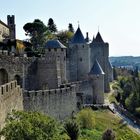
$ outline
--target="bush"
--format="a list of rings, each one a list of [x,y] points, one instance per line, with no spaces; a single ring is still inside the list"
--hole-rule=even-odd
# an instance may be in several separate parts
[[[35,112],[14,111],[13,111],[12,113],[8,115],[6,126],[3,128],[0,134],[0,135],[5,137],[5,140],[25,140],[23,139],[30,140],[46,140],[44,139],[51,140],[59,140],[60,135],[59,134],[59,128],[55,120],[45,115]]]
[[[77,114],[76,118],[79,123],[81,127],[81,128],[85,128],[90,129],[94,128],[95,124],[95,119],[94,112],[89,108],[87,108],[82,110]]]
[[[78,140],[80,130],[78,125],[76,121],[73,120],[69,120],[69,121],[65,123],[64,128],[66,133],[70,138],[72,140]]]
[[[105,140],[115,140],[115,133],[112,131],[114,130],[108,129],[103,133],[102,139]]]

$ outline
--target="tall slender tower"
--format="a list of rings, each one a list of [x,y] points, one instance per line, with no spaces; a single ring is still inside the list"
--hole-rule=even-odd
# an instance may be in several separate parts
[[[9,26],[10,30],[10,39],[12,40],[16,39],[16,32],[15,29],[16,31],[15,27],[16,29],[15,21],[15,16],[13,15],[8,15],[7,18],[7,25]]]

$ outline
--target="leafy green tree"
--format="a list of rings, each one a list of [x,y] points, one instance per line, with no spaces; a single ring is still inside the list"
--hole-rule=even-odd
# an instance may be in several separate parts
[[[138,106],[138,102],[137,93],[132,93],[132,95],[131,93],[127,99],[126,97],[125,104],[126,108],[131,112],[133,113],[134,112],[136,107]]]
[[[56,24],[55,24],[53,19],[51,18],[49,18],[47,26],[48,26],[48,30],[52,33],[58,32],[57,31],[57,29]]]
[[[13,111],[12,113],[8,115],[6,125],[2,130],[0,133],[1,135],[5,137],[5,140],[58,140],[60,139],[59,134],[58,126],[55,120],[49,117],[39,113],[35,112],[27,112],[17,111]]]
[[[69,121],[65,123],[64,128],[66,133],[70,138],[72,140],[78,140],[79,135],[80,131],[80,129],[76,121],[74,120],[69,120]]]
[[[102,139],[105,140],[115,140],[115,134],[112,129],[107,129],[103,134]]]
[[[38,47],[43,47],[43,46],[47,39],[47,35],[49,34],[48,30],[46,26],[41,20],[37,19],[35,19],[31,24],[30,22],[25,24],[23,27],[24,31],[25,29],[25,34],[30,37],[30,40],[33,45],[33,46],[36,50]]]
[[[66,46],[68,46],[68,44],[73,35],[73,33],[69,31],[65,30],[66,31],[61,31],[57,33],[57,37],[59,41],[60,39],[60,42]]]
[[[95,118],[93,110],[89,109],[91,108],[87,108],[82,110],[77,114],[76,118],[79,123],[81,128],[91,129],[94,128],[95,124]]]
[[[74,33],[74,29],[72,23],[69,23],[68,30],[69,31],[73,33]]]

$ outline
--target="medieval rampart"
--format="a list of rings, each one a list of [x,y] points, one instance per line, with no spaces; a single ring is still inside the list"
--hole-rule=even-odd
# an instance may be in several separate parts
[[[18,86],[16,81],[12,81],[10,82],[0,86],[0,127],[1,129],[4,125],[5,119],[6,118],[8,113],[10,113],[13,109],[16,110],[23,110],[23,100],[22,91],[19,85]]]
[[[24,110],[31,111],[38,111],[49,115],[61,120],[63,120],[63,119],[71,116],[73,112],[75,112],[77,107],[76,94],[76,89],[75,85],[71,85],[70,87],[66,87],[62,88],[48,90],[30,91],[25,91],[23,95],[24,97],[24,103],[23,101],[24,106]]]

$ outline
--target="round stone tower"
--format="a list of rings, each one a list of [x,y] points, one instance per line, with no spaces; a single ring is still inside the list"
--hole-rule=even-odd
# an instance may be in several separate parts
[[[93,93],[93,104],[104,104],[104,73],[100,65],[96,59],[91,70],[89,74],[89,79],[92,87]]]

